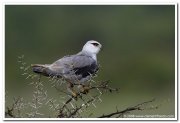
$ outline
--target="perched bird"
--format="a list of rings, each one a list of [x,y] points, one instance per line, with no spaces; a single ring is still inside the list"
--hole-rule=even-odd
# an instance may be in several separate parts
[[[97,55],[102,47],[102,46],[99,42],[92,40],[90,40],[85,44],[80,52],[74,55],[65,56],[51,64],[32,64],[32,70],[36,73],[46,76],[61,78],[62,78],[68,82],[68,89],[71,93],[72,95],[76,97],[77,95],[77,94],[73,89],[74,84],[85,85],[86,82],[91,79],[92,76],[96,74],[98,70]]]

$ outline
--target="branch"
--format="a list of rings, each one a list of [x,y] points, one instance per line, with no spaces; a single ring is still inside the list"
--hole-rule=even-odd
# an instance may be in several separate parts
[[[15,118],[14,111],[17,104],[18,106],[19,100],[20,102],[20,97],[16,99],[14,97],[14,102],[11,107],[12,108],[7,107],[7,111],[5,111],[5,116],[9,116],[13,118]]]
[[[98,89],[108,90],[110,92],[115,91],[119,91],[120,88],[113,88],[109,87],[109,80],[104,81],[100,82],[100,84],[96,86],[91,86],[89,90],[95,89],[99,88]]]
[[[90,103],[94,101],[97,96],[96,97],[89,100],[83,105],[82,105],[78,107],[76,107],[76,109],[72,112],[70,113],[68,117],[70,117],[68,118],[72,117],[77,114],[78,111],[83,108],[84,105],[86,105],[86,106]]]
[[[14,108],[11,108],[11,110],[8,106],[7,108],[7,111],[5,111],[5,115],[6,117],[9,116],[13,118],[15,118],[14,114],[13,113]]]
[[[71,114],[68,116],[67,114],[63,113],[64,109],[68,106],[66,105],[69,104],[73,99],[77,100],[78,98],[82,99],[82,94],[84,93],[80,92],[76,94],[78,95],[77,96],[76,98],[72,96],[72,97],[69,98],[59,110],[58,116],[57,117],[59,118],[66,117],[74,116],[77,112],[77,111],[81,109],[83,107],[76,108],[76,109],[72,115],[71,110],[69,113]],[[103,81],[101,82],[100,83],[100,84],[94,86],[90,86],[89,89],[89,91],[95,89],[108,90],[110,92],[114,91],[118,91],[120,89],[118,88],[113,88],[109,87],[109,81]],[[92,99],[88,100],[88,102],[94,101],[95,97]],[[61,92],[62,92],[62,91],[56,88],[58,90]],[[81,85],[79,84],[73,84],[76,85]],[[64,91],[63,93],[65,93]]]
[[[129,107],[121,111],[118,111],[118,110],[115,112],[105,115],[100,116],[97,118],[108,118],[112,117],[116,115],[118,115],[118,117],[123,116],[123,114],[128,113],[134,111],[140,110],[144,110],[146,109],[142,107],[145,105],[151,103],[155,101],[155,99],[151,99],[153,100],[146,101],[131,107]],[[153,108],[150,109],[156,109],[159,107],[157,106]]]

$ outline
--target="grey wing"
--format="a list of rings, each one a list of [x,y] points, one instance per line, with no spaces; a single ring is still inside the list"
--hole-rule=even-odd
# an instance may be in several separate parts
[[[98,68],[97,64],[95,60],[88,56],[84,55],[80,54],[82,55],[76,55],[68,56],[64,57],[53,63],[50,67],[51,70],[60,74],[68,76],[69,75],[71,75],[72,77],[73,74],[78,76],[78,78],[86,77],[87,76],[91,74],[94,74],[98,69]]]
[[[73,56],[66,56],[56,61],[52,64],[50,65],[50,69],[55,72],[63,75],[64,74],[68,73],[71,69],[72,65],[72,60]]]

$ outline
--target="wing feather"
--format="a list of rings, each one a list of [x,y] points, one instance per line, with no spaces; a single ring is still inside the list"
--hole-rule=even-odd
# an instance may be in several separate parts
[[[78,54],[80,55],[76,55],[66,56],[53,63],[50,67],[50,69],[54,71],[63,75],[63,74],[68,75],[66,74],[71,74],[73,73],[77,75],[81,75],[81,79],[83,77],[89,76],[87,75],[94,74],[98,69],[98,67],[96,61],[89,56],[82,54]]]

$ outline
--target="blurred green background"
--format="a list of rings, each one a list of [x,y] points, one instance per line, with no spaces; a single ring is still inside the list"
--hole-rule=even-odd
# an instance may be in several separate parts
[[[80,51],[85,42],[92,39],[98,41],[103,45],[103,49],[98,55],[98,59],[101,65],[101,67],[96,80],[111,80],[110,86],[114,87],[120,87],[120,92],[118,93],[106,94],[102,96],[103,103],[97,104],[97,108],[90,111],[94,113],[94,116],[114,111],[116,108],[123,109],[134,104],[154,98],[157,99],[156,104],[162,104],[159,109],[140,112],[134,112],[134,114],[146,114],[173,115],[175,112],[175,56],[175,5],[43,5],[6,5],[5,8],[5,87],[7,95],[6,105],[11,105],[13,97],[22,96],[28,99],[32,91],[30,86],[28,85],[29,81],[22,76],[19,68],[17,56],[24,54],[27,64],[42,63],[42,64],[51,63],[65,55],[75,54]],[[48,91],[53,94],[53,88],[49,87]]]

